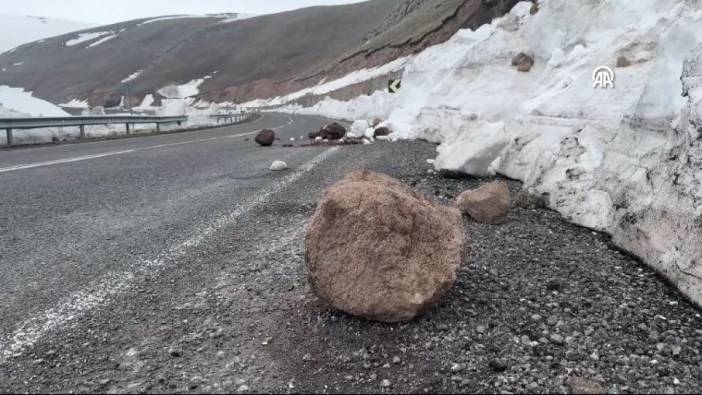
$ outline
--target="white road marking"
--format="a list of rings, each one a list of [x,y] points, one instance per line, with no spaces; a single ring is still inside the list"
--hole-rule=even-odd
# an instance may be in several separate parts
[[[184,141],[185,142],[172,143],[156,145],[119,151],[113,151],[102,153],[48,161],[39,162],[27,164],[22,164],[0,168],[0,174],[2,173],[56,165],[88,160],[133,153],[137,152],[176,146],[190,144],[195,144],[223,139],[241,137],[255,134],[259,131],[248,132],[230,135],[208,138]],[[274,130],[278,130],[290,125],[295,121],[289,116],[289,122],[274,128]]]
[[[239,219],[247,215],[254,209],[264,204],[274,195],[279,192],[337,152],[339,147],[333,147],[323,152],[288,175],[272,183],[261,191],[257,192],[255,197],[245,202],[232,211],[216,218],[210,223],[195,229],[192,237],[172,246],[151,259],[138,259],[130,270],[108,274],[85,289],[76,292],[62,301],[56,306],[34,316],[18,324],[10,335],[0,337],[0,364],[6,363],[8,359],[20,356],[50,332],[62,329],[91,311],[106,306],[116,297],[131,289],[136,278],[146,274],[152,276],[172,265],[179,259],[183,258],[190,250],[197,247],[212,235],[226,227],[236,224]]]

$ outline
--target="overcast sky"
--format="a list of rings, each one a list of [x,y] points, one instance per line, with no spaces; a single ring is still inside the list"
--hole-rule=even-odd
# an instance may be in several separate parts
[[[359,0],[188,0],[0,0],[0,14],[18,14],[69,19],[99,25],[146,17],[177,14],[195,14],[237,12],[255,14],[272,13],[315,5],[333,5],[359,2]]]

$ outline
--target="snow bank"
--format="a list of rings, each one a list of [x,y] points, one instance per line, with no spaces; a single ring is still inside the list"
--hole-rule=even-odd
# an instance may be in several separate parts
[[[446,43],[429,48],[408,62],[405,68],[402,91],[396,95],[380,92],[348,102],[326,100],[309,109],[291,108],[287,110],[354,119],[385,118],[397,137],[426,139],[441,143],[435,165],[439,169],[453,169],[481,175],[496,172],[521,180],[535,193],[550,193],[550,206],[572,222],[610,233],[617,244],[633,252],[672,281],[693,300],[702,305],[702,139],[699,128],[702,123],[702,4],[698,0],[580,1],[539,0],[540,12],[530,16],[531,3],[521,2],[509,14],[475,31],[462,30]],[[616,73],[615,89],[593,89],[592,73],[598,66],[610,66]],[[521,51],[533,53],[536,63],[529,73],[518,72],[511,64],[512,57]]]
[[[0,86],[0,105],[17,113],[27,114],[27,116],[66,116],[70,115],[53,104],[47,101],[33,97],[32,92],[28,92],[21,88],[17,88],[6,86]]]

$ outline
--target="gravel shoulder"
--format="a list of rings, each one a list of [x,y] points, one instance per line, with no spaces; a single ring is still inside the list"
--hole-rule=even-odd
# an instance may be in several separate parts
[[[434,157],[434,146],[419,141],[341,147],[324,162],[275,194],[234,224],[218,232],[159,275],[139,274],[135,287],[109,305],[78,320],[74,326],[41,339],[32,349],[0,365],[0,392],[313,392],[317,393],[374,392],[563,392],[592,390],[618,393],[698,392],[702,387],[702,318],[698,310],[648,268],[612,247],[607,236],[564,222],[555,211],[516,208],[505,226],[486,226],[465,219],[470,251],[453,290],[424,317],[414,322],[393,325],[373,323],[334,311],[309,293],[304,270],[304,226],[312,214],[322,190],[353,169],[376,170],[401,179],[432,198],[446,203],[463,190],[493,180],[481,179],[449,179],[429,172],[425,159]],[[519,191],[519,183],[509,181],[513,192]],[[274,181],[286,173],[266,176]]]

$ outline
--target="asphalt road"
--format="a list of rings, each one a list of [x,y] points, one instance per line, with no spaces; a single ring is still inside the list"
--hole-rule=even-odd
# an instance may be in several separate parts
[[[337,147],[281,147],[328,122],[316,117],[267,114],[265,118],[250,124],[204,131],[28,149],[0,151],[0,392],[106,392],[110,393],[173,392],[565,392],[581,389],[618,392],[694,392],[702,388],[702,318],[699,311],[645,266],[612,248],[607,237],[564,222],[558,214],[547,210],[515,209],[506,225],[495,227],[465,221],[469,251],[455,288],[423,318],[414,322],[392,325],[372,323],[336,312],[318,301],[309,291],[304,271],[304,228],[323,190],[353,169],[371,169],[392,175],[445,204],[463,190],[491,180],[445,178],[431,173],[425,160],[435,155],[435,146],[420,141]],[[272,149],[255,146],[252,134],[263,127],[276,128],[281,139]],[[274,160],[286,160],[291,170],[275,173],[267,170]]]

